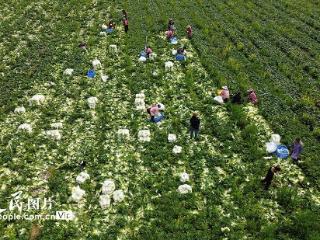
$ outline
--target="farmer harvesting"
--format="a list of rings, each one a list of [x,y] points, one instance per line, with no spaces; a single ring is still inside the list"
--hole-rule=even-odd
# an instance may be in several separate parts
[[[189,25],[188,24],[186,31],[188,38],[191,39],[192,37],[192,27]]]
[[[172,18],[170,18],[168,24],[168,31],[170,31],[170,30],[174,32],[175,31],[174,22]]]
[[[112,21],[114,20],[110,20],[108,24],[108,29],[115,29],[115,25],[117,25]]]
[[[242,99],[241,92],[237,92],[236,94],[232,96],[231,102],[235,104],[241,104],[243,102]]]
[[[226,102],[228,101],[230,97],[230,93],[228,88],[227,86],[223,86],[222,89],[221,93],[220,91],[220,95],[225,103]]]
[[[279,165],[274,166],[270,167],[266,176],[262,181],[262,184],[263,182],[265,186],[264,189],[267,190],[268,190],[271,184],[274,174],[280,171],[281,169]]]
[[[86,161],[81,161],[79,165],[81,170],[82,171],[86,166]]]
[[[169,30],[165,32],[167,40],[170,41],[170,39],[174,37],[174,31],[170,30]]]
[[[159,114],[159,109],[157,105],[158,104],[152,104],[147,110],[147,111],[150,116],[150,119],[153,123],[155,116]]]
[[[145,50],[146,56],[146,58],[149,58],[151,53],[152,53],[152,50],[150,46],[146,46]]]
[[[176,60],[181,61],[185,61],[186,59],[186,50],[185,52],[186,47],[184,46],[185,47],[181,47],[177,49],[177,51]]]
[[[128,20],[129,19],[125,18],[122,20],[125,32],[126,34],[128,31]]]
[[[128,15],[126,11],[124,10],[122,10],[123,18],[128,18]]]
[[[249,89],[248,92],[248,99],[252,104],[256,105],[258,102],[258,101],[255,91],[253,89]]]
[[[159,111],[158,105],[157,104],[153,104],[150,109],[150,112],[151,116],[155,116],[158,115]]]
[[[147,110],[147,111],[151,118],[150,117],[150,121],[155,122],[160,122],[164,117],[164,116],[162,112],[164,111],[165,107],[162,103],[158,103],[156,104],[152,104]]]
[[[84,50],[86,50],[87,46],[87,44],[83,42],[82,42],[77,46],[80,48]]]
[[[122,17],[122,21],[124,28],[126,34],[128,31],[128,15],[126,11],[124,10],[122,10],[123,18]]]
[[[108,33],[112,33],[115,29],[116,24],[111,20],[110,20],[107,26],[106,32]]]
[[[192,140],[193,136],[196,140],[198,137],[200,126],[200,120],[197,113],[195,111],[192,115],[192,116],[190,120],[190,137]]]
[[[177,49],[177,54],[180,54],[185,55],[185,53],[186,47],[184,46]]]
[[[299,158],[300,160],[300,155],[303,149],[303,144],[300,138],[296,138],[293,144],[292,143],[292,148],[291,157],[294,162],[298,162]]]

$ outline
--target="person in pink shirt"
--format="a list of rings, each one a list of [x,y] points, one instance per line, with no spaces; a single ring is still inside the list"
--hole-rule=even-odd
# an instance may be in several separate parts
[[[146,56],[148,58],[149,58],[151,53],[152,53],[152,50],[150,46],[147,46],[145,50]]]
[[[151,116],[157,116],[159,112],[159,109],[157,104],[153,104],[151,107],[150,112]]]
[[[229,100],[230,96],[230,94],[227,86],[223,86],[222,89],[221,93],[220,94],[220,95],[225,103],[226,102]]]
[[[248,100],[255,105],[259,102],[258,101],[255,91],[253,89],[249,89],[248,92]]]
[[[123,20],[122,20],[125,32],[126,34],[128,31],[128,18],[123,18]]]
[[[174,32],[172,30],[168,30],[167,32],[166,30],[166,36],[167,40],[169,40],[174,36]]]
[[[158,115],[160,110],[159,109],[158,104],[152,104],[151,107],[148,108],[147,111],[151,118],[151,121],[154,121],[154,117]]]

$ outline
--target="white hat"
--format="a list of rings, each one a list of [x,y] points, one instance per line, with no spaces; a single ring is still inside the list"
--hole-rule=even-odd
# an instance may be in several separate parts
[[[228,90],[228,87],[227,86],[223,86],[222,89],[227,90]]]

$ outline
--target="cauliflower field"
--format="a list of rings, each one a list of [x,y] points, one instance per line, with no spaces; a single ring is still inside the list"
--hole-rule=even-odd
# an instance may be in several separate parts
[[[311,105],[318,95],[319,82],[317,69],[319,42],[310,37],[320,26],[318,10],[313,10],[312,3],[306,4],[306,14],[298,12],[299,4],[289,0],[269,3],[261,1],[167,1],[92,1],[39,1],[4,2],[0,13],[1,23],[0,68],[0,181],[0,239],[200,239],[271,239],[320,239],[320,191],[315,154],[319,149],[319,144],[314,137],[318,128],[317,111]],[[296,165],[289,159],[280,160],[266,153],[265,146],[273,133],[280,133],[285,144],[292,142],[294,136],[300,135],[306,139],[305,155],[301,164]],[[233,90],[256,87],[261,103],[258,107],[250,104],[236,105],[216,105],[213,100],[217,90],[225,83]],[[175,47],[166,41],[164,33],[168,17],[175,17],[179,43],[186,46],[187,58],[186,62],[176,62],[172,53]],[[283,11],[282,21],[291,20],[293,25],[305,31],[299,34],[295,27],[286,29],[272,22],[268,33],[263,31],[260,20],[274,19],[277,11]],[[165,118],[158,124],[149,121],[145,108],[155,102],[163,102]],[[3,219],[5,215],[52,215],[63,211],[71,213],[70,219]],[[201,127],[199,140],[191,140],[189,136],[189,120],[193,111],[200,112]],[[283,169],[274,179],[269,191],[264,191],[261,181],[271,165],[278,163]],[[293,37],[302,35],[311,52],[303,54],[293,47],[282,48],[277,39],[286,40],[298,48],[300,43]],[[155,55],[145,63],[139,62],[139,53],[144,47],[146,37]],[[101,26],[111,18],[117,22],[117,30],[112,34],[101,34]],[[125,35],[120,20],[123,7],[129,13],[129,33]],[[186,40],[184,31],[187,24],[194,25],[194,39]],[[301,96],[294,95],[307,75],[310,88],[302,88]],[[294,65],[300,61],[308,65],[301,74]],[[278,60],[279,72],[270,62],[272,56]],[[95,69],[96,74],[92,79],[86,76],[89,69]],[[290,68],[299,75],[290,82]],[[307,119],[315,129],[310,133],[305,124]],[[308,111],[295,115],[299,108],[303,109],[309,105]],[[88,45],[86,50],[77,47],[82,41]],[[304,99],[300,106],[295,102]]]

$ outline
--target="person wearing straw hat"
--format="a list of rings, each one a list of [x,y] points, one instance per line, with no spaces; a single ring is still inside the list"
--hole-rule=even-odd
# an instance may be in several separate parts
[[[222,89],[221,93],[220,91],[220,95],[225,103],[226,102],[228,101],[230,97],[230,93],[228,88],[227,86],[223,86]]]

